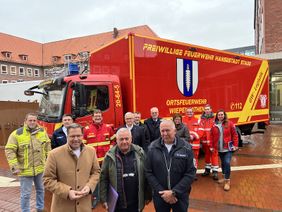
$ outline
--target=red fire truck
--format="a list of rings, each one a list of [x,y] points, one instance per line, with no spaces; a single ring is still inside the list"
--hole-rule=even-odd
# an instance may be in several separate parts
[[[210,104],[215,112],[219,109],[226,110],[229,118],[243,131],[249,130],[255,122],[265,122],[269,120],[269,68],[266,60],[179,42],[158,38],[152,38],[133,34],[129,34],[91,53],[90,60],[90,73],[86,74],[71,75],[59,78],[47,80],[25,92],[27,94],[32,95],[35,87],[43,89],[43,93],[38,116],[41,125],[46,126],[50,135],[60,122],[63,114],[70,113],[75,117],[76,121],[84,126],[91,121],[91,111],[97,108],[103,111],[104,121],[117,127],[123,124],[123,113],[130,111],[140,111],[143,117],[149,117],[150,108],[154,106],[159,108],[160,116],[164,118],[170,117],[175,113],[184,114],[186,107],[193,107],[196,114],[201,115],[204,105]]]

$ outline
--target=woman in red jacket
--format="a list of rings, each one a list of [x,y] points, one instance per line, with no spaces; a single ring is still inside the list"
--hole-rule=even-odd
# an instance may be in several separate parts
[[[219,154],[221,161],[222,173],[225,179],[221,179],[217,181],[220,183],[224,182],[224,190],[229,192],[230,188],[230,177],[231,169],[230,164],[232,156],[232,153],[238,149],[238,136],[236,131],[235,126],[232,122],[228,120],[227,116],[224,110],[219,110],[216,115],[215,122],[215,123],[211,129],[211,151],[217,150]]]

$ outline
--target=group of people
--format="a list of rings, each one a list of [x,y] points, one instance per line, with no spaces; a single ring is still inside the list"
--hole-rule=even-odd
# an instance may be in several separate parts
[[[227,119],[227,115],[223,110],[219,110],[214,118],[210,105],[206,105],[200,119],[195,118],[192,108],[188,108],[185,116],[176,113],[171,120],[160,119],[158,108],[154,107],[150,110],[152,116],[141,123],[141,113],[126,112],[124,116],[125,125],[119,127],[115,133],[110,125],[103,122],[102,110],[94,110],[92,117],[93,122],[84,128],[74,122],[71,115],[67,114],[63,115],[61,127],[56,130],[50,140],[45,130],[37,124],[37,114],[30,113],[26,115],[24,126],[14,131],[10,136],[6,145],[5,150],[8,162],[11,168],[12,173],[19,176],[21,191],[21,205],[22,211],[30,211],[29,201],[33,182],[36,190],[36,211],[44,211],[44,187],[53,193],[51,211],[91,211],[93,197],[100,201],[105,209],[109,210],[112,206],[109,202],[109,194],[112,188],[117,194],[117,201],[114,210],[118,212],[135,211],[141,211],[152,199],[156,211],[187,211],[189,204],[189,196],[192,184],[196,177],[196,170],[198,166],[198,157],[201,143],[205,153],[205,172],[201,175],[208,176],[212,172],[212,177],[220,183],[224,182],[224,190],[228,191],[230,187],[230,163],[233,151],[237,149],[238,143],[238,138],[234,124]],[[218,155],[220,155],[223,178],[218,179]]]
[[[230,191],[230,175],[231,171],[230,166],[232,155],[232,153],[238,149],[238,136],[235,125],[228,119],[225,111],[221,109],[217,111],[216,115],[213,114],[212,109],[210,105],[205,105],[203,113],[198,120],[194,115],[192,108],[187,108],[186,114],[183,118],[180,114],[176,114],[172,117],[174,122],[177,130],[177,134],[182,138],[190,143],[192,147],[194,155],[195,163],[195,167],[198,168],[198,160],[200,148],[201,144],[205,154],[205,170],[202,175],[203,177],[208,176],[212,173],[212,178],[219,183],[224,183],[223,187],[225,191]],[[218,175],[219,163],[219,157],[221,161],[222,174],[222,178],[220,180]]]

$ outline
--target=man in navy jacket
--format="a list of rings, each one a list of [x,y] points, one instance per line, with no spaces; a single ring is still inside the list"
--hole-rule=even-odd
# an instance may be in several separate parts
[[[196,171],[193,160],[193,152],[189,143],[177,136],[175,126],[172,120],[163,120],[160,125],[160,129],[161,137],[151,143],[148,149],[147,157],[145,165],[145,172],[147,179],[153,190],[153,199],[156,212],[168,212],[172,209],[176,212],[186,212],[189,205],[189,196],[191,189],[191,185],[193,182],[195,177]]]
[[[61,146],[67,143],[67,127],[71,125],[73,122],[72,116],[69,114],[64,114],[62,118],[62,121],[63,125],[61,127],[54,131],[54,132],[51,139],[51,146],[53,150],[55,148]]]

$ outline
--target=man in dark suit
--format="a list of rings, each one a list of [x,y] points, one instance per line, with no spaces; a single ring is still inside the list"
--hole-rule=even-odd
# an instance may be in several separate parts
[[[71,115],[69,114],[64,114],[62,118],[62,126],[56,130],[54,132],[51,139],[51,146],[53,150],[55,148],[61,146],[67,143],[67,127],[71,125],[73,123],[73,119]]]
[[[147,127],[147,125],[145,125],[145,124],[141,122],[141,113],[139,112],[134,112],[134,125],[142,127],[144,129],[145,137],[149,144],[150,140],[150,136],[149,131]]]
[[[138,145],[143,148],[144,151],[147,151],[147,148],[149,144],[149,140],[146,139],[145,134],[144,128],[134,125],[134,114],[131,112],[127,112],[124,116],[125,121],[125,125],[123,127],[127,128],[131,131],[132,137],[132,142],[137,145]]]
[[[160,128],[161,118],[159,118],[159,111],[157,107],[152,107],[150,110],[151,114],[151,118],[149,118],[143,123],[147,126],[150,136],[150,142],[151,142],[159,138],[160,136]]]

